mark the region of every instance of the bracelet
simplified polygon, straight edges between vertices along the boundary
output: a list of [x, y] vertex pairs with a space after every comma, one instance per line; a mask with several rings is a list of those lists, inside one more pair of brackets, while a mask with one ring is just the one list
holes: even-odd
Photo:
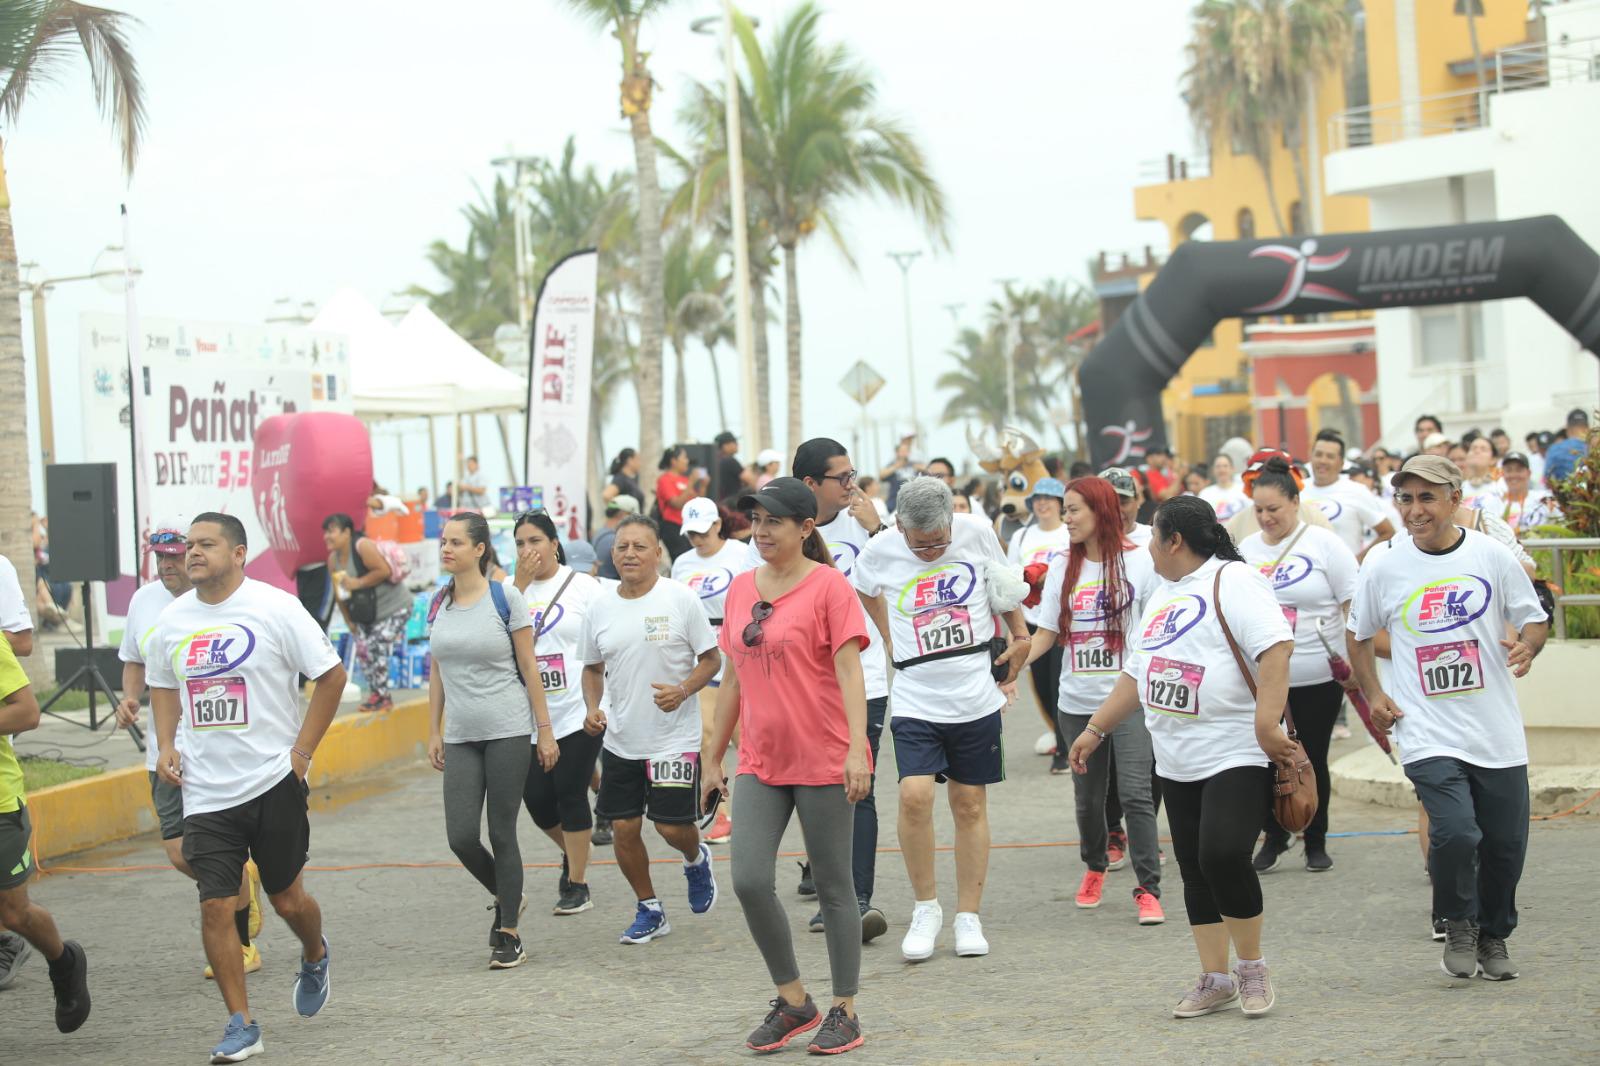
[[536, 723], [536, 728], [539, 730], [553, 730], [553, 726], [549, 721], [544, 723]]
[[309, 762], [312, 758], [311, 754], [303, 751], [297, 747], [291, 747], [291, 753], [298, 755]]
[[1090, 722], [1085, 724], [1084, 731], [1097, 737], [1099, 740], [1104, 741], [1107, 737], [1107, 733]]
[[684, 684], [679, 683], [678, 687], [682, 695], [683, 701], [687, 701], [691, 695]]

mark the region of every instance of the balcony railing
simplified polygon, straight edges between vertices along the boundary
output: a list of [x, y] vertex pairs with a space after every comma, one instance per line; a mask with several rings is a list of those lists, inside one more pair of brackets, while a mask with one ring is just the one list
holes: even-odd
[[1330, 150], [1336, 151], [1481, 128], [1488, 125], [1493, 98], [1500, 94], [1567, 83], [1600, 81], [1600, 38], [1568, 42], [1524, 44], [1500, 50], [1485, 60], [1484, 87], [1349, 109], [1330, 118], [1329, 135]]
[[1571, 539], [1531, 539], [1523, 541], [1523, 547], [1530, 552], [1547, 550], [1551, 552], [1552, 562], [1550, 582], [1564, 591], [1555, 597], [1555, 608], [1553, 622], [1554, 636], [1558, 639], [1566, 639], [1567, 633], [1566, 609], [1571, 607], [1600, 606], [1600, 594], [1577, 594], [1564, 592], [1568, 579], [1568, 568], [1565, 556], [1568, 552], [1594, 551], [1600, 548], [1600, 539], [1590, 538], [1575, 538]]

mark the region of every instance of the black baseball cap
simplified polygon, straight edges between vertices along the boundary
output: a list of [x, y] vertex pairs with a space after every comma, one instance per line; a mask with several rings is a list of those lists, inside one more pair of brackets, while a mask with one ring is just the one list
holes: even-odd
[[1583, 408], [1579, 407], [1571, 410], [1568, 414], [1566, 420], [1566, 426], [1571, 427], [1580, 425], [1586, 427], [1590, 424], [1590, 420], [1588, 412]]
[[760, 506], [774, 516], [801, 519], [817, 519], [816, 498], [811, 488], [795, 477], [780, 477], [774, 479], [758, 491], [741, 495], [737, 502], [737, 511], [749, 512]]
[[723, 431], [714, 438], [714, 445], [720, 447], [730, 443], [737, 443], [737, 437], [729, 431]]
[[1519, 451], [1513, 450], [1508, 452], [1501, 458], [1501, 466], [1511, 463], [1516, 463], [1521, 465], [1525, 468], [1532, 468], [1527, 456]]

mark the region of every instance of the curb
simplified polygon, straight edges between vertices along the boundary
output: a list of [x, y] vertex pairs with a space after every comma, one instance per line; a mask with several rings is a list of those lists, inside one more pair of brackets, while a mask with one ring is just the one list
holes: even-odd
[[[1329, 769], [1333, 793], [1342, 798], [1397, 808], [1415, 808], [1415, 794], [1401, 767], [1390, 764], [1386, 756], [1374, 746], [1367, 746], [1333, 761]], [[1530, 813], [1535, 816], [1557, 814], [1581, 803], [1600, 789], [1600, 765], [1545, 765], [1529, 767]], [[1600, 816], [1600, 803], [1595, 803], [1574, 812], [1578, 816]]]
[[[139, 765], [42, 789], [25, 799], [34, 830], [32, 849], [37, 861], [44, 861], [158, 831], [159, 823], [151, 804], [147, 770]], [[307, 781], [314, 790], [423, 759], [428, 732], [428, 704], [419, 699], [378, 715], [354, 713], [336, 717], [319, 747]]]

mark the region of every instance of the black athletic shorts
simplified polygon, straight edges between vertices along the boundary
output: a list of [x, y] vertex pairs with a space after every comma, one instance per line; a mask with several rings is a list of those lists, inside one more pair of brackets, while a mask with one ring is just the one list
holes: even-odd
[[237, 896], [247, 859], [255, 859], [263, 889], [270, 897], [291, 887], [307, 862], [309, 845], [308, 786], [292, 771], [263, 795], [230, 809], [188, 816], [184, 818], [182, 854], [196, 876], [201, 901]]
[[148, 775], [150, 780], [152, 804], [158, 816], [162, 839], [167, 840], [180, 838], [183, 834], [183, 804], [181, 787], [171, 785], [161, 779], [157, 772], [149, 770]]
[[[682, 757], [651, 760], [633, 760], [621, 758], [608, 750], [601, 750], [601, 784], [596, 803], [596, 815], [614, 821], [645, 817], [654, 822], [666, 824], [688, 824], [699, 820], [699, 778], [698, 753], [691, 753], [694, 757], [692, 770], [685, 769]], [[651, 765], [656, 766], [655, 781], [651, 780]]]
[[934, 722], [902, 716], [891, 717], [890, 725], [900, 780], [914, 776], [933, 776], [941, 783], [947, 779], [966, 785], [989, 785], [1005, 780], [1002, 711], [995, 712], [977, 720], [955, 724]]
[[31, 821], [25, 804], [20, 804], [17, 811], [0, 813], [0, 890], [14, 889], [24, 884], [33, 873], [34, 863], [30, 847], [32, 832]]

